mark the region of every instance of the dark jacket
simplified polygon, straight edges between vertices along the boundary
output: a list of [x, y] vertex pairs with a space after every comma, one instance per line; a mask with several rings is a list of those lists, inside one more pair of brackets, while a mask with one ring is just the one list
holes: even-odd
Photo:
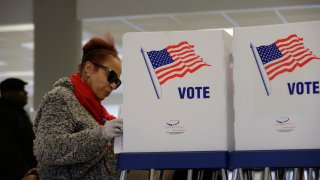
[[35, 137], [34, 133], [32, 129], [32, 124], [29, 117], [23, 107], [17, 107], [12, 104], [8, 101], [6, 99], [0, 98], [0, 118], [1, 148], [1, 162], [2, 160], [1, 176], [5, 179], [16, 180], [20, 180], [27, 171], [32, 168], [36, 166], [37, 162], [35, 157], [33, 153], [33, 141]]

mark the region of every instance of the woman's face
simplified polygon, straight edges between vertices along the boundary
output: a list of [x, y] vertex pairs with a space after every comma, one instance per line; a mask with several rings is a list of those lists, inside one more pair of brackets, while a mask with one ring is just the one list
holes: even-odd
[[115, 57], [111, 56], [109, 56], [103, 61], [99, 63], [93, 63], [89, 61], [85, 63], [85, 72], [87, 72], [87, 82], [88, 84], [91, 88], [95, 95], [97, 99], [101, 101], [103, 100], [110, 95], [112, 91], [116, 88], [116, 84], [113, 82], [114, 83], [109, 83], [108, 78], [110, 75], [112, 69], [115, 72], [119, 79], [121, 75], [122, 71], [121, 63], [119, 59]]

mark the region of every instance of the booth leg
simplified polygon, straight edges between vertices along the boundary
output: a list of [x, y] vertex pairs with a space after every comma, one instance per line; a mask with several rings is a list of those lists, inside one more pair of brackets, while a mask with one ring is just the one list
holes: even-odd
[[320, 178], [319, 174], [320, 176], [320, 169], [318, 168], [309, 168], [308, 171], [307, 180], [317, 180]]
[[217, 170], [213, 170], [212, 175], [212, 180], [217, 180], [218, 175], [218, 171]]
[[303, 168], [302, 171], [302, 178], [303, 180], [307, 180], [308, 178], [308, 168]]
[[125, 180], [126, 179], [126, 175], [127, 171], [125, 170], [123, 170], [121, 171], [120, 180]]
[[285, 170], [283, 169], [276, 169], [275, 172], [275, 179], [278, 180], [285, 180]]
[[155, 169], [150, 169], [149, 174], [149, 180], [153, 180], [154, 178], [155, 173]]
[[300, 168], [294, 168], [294, 173], [293, 180], [302, 180], [302, 173]]
[[232, 176], [232, 180], [237, 180], [238, 174], [238, 169], [233, 169]]
[[221, 169], [221, 174], [222, 180], [228, 180], [227, 171], [225, 169]]
[[192, 180], [192, 176], [193, 170], [192, 169], [188, 169], [187, 176], [187, 180]]
[[244, 180], [244, 175], [243, 171], [245, 171], [241, 168], [239, 168], [238, 172], [239, 170], [239, 178], [240, 180]]
[[313, 170], [314, 169], [310, 168], [309, 167], [308, 172], [307, 180], [313, 180]]
[[238, 179], [243, 180], [252, 180], [252, 171], [248, 169], [243, 169], [239, 168], [239, 176], [240, 178]]
[[244, 169], [246, 170], [243, 170], [243, 176], [245, 180], [252, 180], [252, 171], [248, 169]]
[[264, 179], [263, 178], [263, 170], [259, 169], [252, 169], [250, 175], [251, 173], [251, 179], [258, 180]]
[[165, 170], [160, 170], [160, 173], [159, 180], [165, 180]]
[[203, 178], [204, 170], [200, 170], [198, 171], [197, 180], [202, 180]]
[[254, 175], [255, 170], [254, 172], [254, 170], [250, 170], [249, 173], [250, 180], [254, 180], [254, 176], [253, 178]]
[[271, 178], [270, 172], [270, 168], [269, 167], [265, 167], [264, 170], [263, 176], [263, 180], [270, 180]]

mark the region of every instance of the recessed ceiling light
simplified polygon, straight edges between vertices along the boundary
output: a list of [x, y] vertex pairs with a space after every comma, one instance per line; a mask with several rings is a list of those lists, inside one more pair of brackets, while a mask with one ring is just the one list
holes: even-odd
[[24, 43], [21, 43], [21, 47], [25, 48], [32, 51], [34, 50], [34, 43], [32, 42], [28, 42]]
[[9, 64], [5, 61], [1, 61], [0, 59], [0, 67], [5, 66], [7, 66]]

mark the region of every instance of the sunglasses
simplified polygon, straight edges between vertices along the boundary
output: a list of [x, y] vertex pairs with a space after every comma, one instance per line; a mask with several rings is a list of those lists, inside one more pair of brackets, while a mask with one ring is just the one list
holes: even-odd
[[91, 62], [93, 64], [97, 67], [103, 69], [108, 72], [109, 72], [108, 77], [107, 75], [107, 79], [110, 84], [115, 83], [116, 87], [114, 88], [116, 89], [121, 85], [121, 81], [118, 77], [115, 71], [108, 67], [104, 66], [100, 64]]

